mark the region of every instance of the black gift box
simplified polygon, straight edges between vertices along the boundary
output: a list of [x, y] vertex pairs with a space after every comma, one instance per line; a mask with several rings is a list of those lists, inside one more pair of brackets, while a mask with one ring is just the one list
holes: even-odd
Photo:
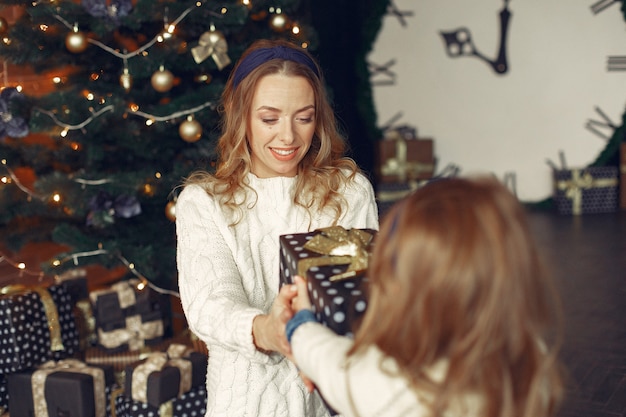
[[[147, 345], [152, 345], [161, 341], [170, 334], [169, 305], [169, 299], [166, 295], [160, 294], [143, 284], [140, 280], [132, 279], [117, 282], [107, 288], [92, 291], [89, 295], [96, 326], [97, 345], [111, 353], [115, 353], [126, 350], [138, 350]], [[129, 331], [124, 335], [124, 329]]]
[[9, 397], [8, 392], [8, 385], [7, 376], [4, 374], [0, 374], [0, 416], [4, 415], [4, 414], [8, 408]]
[[565, 169], [553, 171], [554, 200], [558, 214], [574, 215], [615, 212], [618, 207], [618, 167], [590, 167], [579, 169]]
[[[84, 373], [68, 371], [54, 371], [47, 375], [44, 383], [45, 399], [49, 416], [62, 417], [96, 417], [96, 401], [94, 397], [94, 381], [92, 376]], [[35, 369], [8, 375], [9, 403], [10, 416], [18, 417], [30, 417], [35, 415], [32, 379]], [[110, 410], [109, 398], [115, 380], [113, 368], [108, 365], [99, 367], [104, 371], [105, 399], [103, 406], [105, 411]]]
[[122, 318], [118, 321], [114, 321], [98, 325], [98, 343], [101, 348], [111, 353], [115, 353], [128, 350], [139, 350], [147, 346], [155, 345], [163, 340], [164, 333], [164, 328], [163, 317], [159, 311], [153, 311]]
[[150, 404], [134, 401], [129, 397], [122, 395], [116, 397], [115, 401], [116, 417], [149, 417], [153, 416], [166, 417], [175, 417], [204, 416], [206, 411], [207, 392], [204, 384], [195, 387], [188, 392], [170, 402], [164, 404], [160, 407], [155, 407]]
[[49, 295], [54, 305], [52, 309], [60, 332], [60, 340], [63, 346], [53, 346], [52, 340], [56, 340], [51, 329], [47, 314], [51, 314], [51, 310], [47, 310], [39, 292], [32, 288], [24, 288], [8, 295], [0, 296], [0, 328], [5, 329], [0, 335], [0, 373], [8, 374], [39, 365], [49, 360], [58, 360], [71, 357], [79, 351], [79, 336], [73, 314], [72, 300], [70, 296], [62, 285], [54, 285], [45, 289]]
[[[352, 265], [354, 257], [345, 255], [341, 257], [321, 254], [316, 250], [310, 249], [310, 242], [320, 234], [325, 235], [329, 229], [321, 229], [308, 233], [281, 235], [279, 239], [281, 249], [280, 254], [280, 269], [279, 273], [281, 284], [289, 284], [293, 282], [293, 276], [300, 275], [306, 278], [312, 305], [318, 321], [326, 325], [338, 334], [349, 335], [353, 333], [367, 306], [367, 279], [362, 269], [352, 274], [346, 274]], [[352, 233], [357, 234], [360, 247], [369, 256], [376, 231], [369, 229], [355, 229], [344, 231], [339, 234]], [[333, 262], [343, 262], [332, 265]]]
[[[148, 375], [146, 381], [146, 403], [154, 407], [159, 407], [164, 403], [178, 397], [184, 393], [180, 394], [181, 371], [178, 367], [174, 366], [168, 361], [160, 370], [155, 370]], [[176, 358], [190, 362], [191, 368], [191, 388], [205, 384], [208, 359], [206, 355], [202, 353], [193, 351], [181, 358]], [[142, 362], [126, 367], [126, 374], [124, 395], [134, 401], [132, 385], [134, 372], [140, 364], [146, 363]]]

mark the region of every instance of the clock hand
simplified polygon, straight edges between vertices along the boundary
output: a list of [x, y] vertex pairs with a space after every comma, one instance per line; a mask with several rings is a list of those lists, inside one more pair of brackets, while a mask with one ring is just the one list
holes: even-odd
[[478, 51], [473, 42], [469, 29], [462, 27], [454, 31], [448, 32], [441, 31], [440, 33], [445, 42], [446, 51], [447, 55], [453, 58], [464, 56], [473, 56], [482, 60], [491, 66], [496, 73], [500, 74], [504, 74], [508, 69], [506, 41], [511, 14], [508, 8], [508, 4], [509, 0], [504, 0], [504, 6], [500, 13], [500, 44], [497, 58], [494, 60], [487, 57], [479, 51]]

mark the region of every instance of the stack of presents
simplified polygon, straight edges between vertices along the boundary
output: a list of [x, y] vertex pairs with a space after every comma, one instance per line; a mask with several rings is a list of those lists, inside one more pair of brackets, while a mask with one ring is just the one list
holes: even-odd
[[552, 168], [553, 182], [553, 195], [554, 205], [558, 213], [566, 215], [578, 215], [596, 213], [608, 213], [626, 209], [626, 142], [621, 142], [619, 150], [618, 166], [590, 166], [583, 168], [568, 168], [563, 153], [560, 153], [560, 167], [548, 160]]
[[45, 286], [8, 285], [0, 289], [0, 416], [21, 417], [55, 416], [60, 417], [203, 416], [206, 408], [206, 393], [205, 382], [208, 353], [205, 346], [187, 332], [171, 337], [171, 310], [169, 296], [158, 293], [138, 279], [123, 280], [100, 289], [88, 291], [87, 278], [80, 277]]
[[382, 129], [385, 137], [377, 142], [375, 174], [376, 178], [376, 197], [381, 218], [392, 205], [413, 191], [435, 178], [455, 176], [459, 173], [459, 168], [452, 163], [436, 174], [436, 160], [434, 150], [434, 140], [430, 138], [422, 138], [418, 137], [416, 128], [406, 125]]

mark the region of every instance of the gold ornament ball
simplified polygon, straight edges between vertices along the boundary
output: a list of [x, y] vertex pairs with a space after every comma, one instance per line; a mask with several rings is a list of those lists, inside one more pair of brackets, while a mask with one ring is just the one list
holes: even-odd
[[179, 134], [184, 141], [191, 143], [198, 141], [202, 135], [202, 127], [200, 123], [196, 120], [192, 118], [188, 118], [187, 120], [180, 124], [179, 129]]
[[168, 219], [173, 222], [176, 220], [175, 210], [176, 202], [174, 201], [169, 201], [166, 205], [165, 210], [165, 214]]
[[79, 32], [72, 32], [67, 35], [65, 42], [66, 47], [70, 52], [75, 53], [81, 53], [85, 51], [88, 47], [88, 43], [87, 39], [83, 33]]
[[6, 19], [0, 16], [0, 36], [4, 35], [8, 32], [9, 28], [9, 25]]
[[170, 90], [173, 86], [174, 82], [174, 76], [171, 71], [161, 68], [152, 75], [151, 79], [151, 83], [154, 89], [159, 92], [166, 92]]
[[286, 30], [288, 25], [288, 20], [287, 16], [281, 13], [279, 14], [273, 14], [270, 19], [270, 26], [274, 31], [278, 32], [282, 32]]

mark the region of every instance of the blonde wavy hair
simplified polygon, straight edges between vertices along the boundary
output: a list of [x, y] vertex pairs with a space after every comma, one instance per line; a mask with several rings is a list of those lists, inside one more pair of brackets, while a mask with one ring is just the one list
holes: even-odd
[[[220, 110], [221, 114], [221, 135], [217, 144], [218, 156], [217, 168], [214, 174], [204, 171], [193, 172], [186, 180], [185, 184], [200, 184], [208, 194], [219, 198], [222, 205], [238, 213], [234, 224], [241, 220], [244, 199], [239, 197], [242, 192], [256, 192], [247, 185], [245, 179], [250, 172], [251, 162], [251, 153], [248, 141], [248, 122], [251, 116], [251, 108], [257, 85], [263, 77], [274, 74], [305, 78], [312, 87], [315, 97], [315, 130], [311, 146], [298, 168], [298, 175], [293, 200], [294, 204], [304, 207], [307, 211], [329, 209], [335, 213], [335, 222], [341, 217], [345, 200], [340, 192], [342, 185], [351, 180], [360, 170], [352, 159], [344, 156], [347, 149], [346, 141], [339, 131], [333, 110], [327, 96], [320, 66], [307, 51], [289, 42], [282, 40], [257, 40], [247, 49], [233, 69], [222, 94]], [[279, 46], [298, 50], [308, 55], [317, 69], [317, 74], [306, 65], [287, 59], [272, 59], [261, 64], [250, 72], [237, 86], [233, 80], [239, 66], [251, 52], [261, 48], [273, 48]]]
[[[532, 239], [524, 209], [514, 196], [493, 177], [481, 177], [470, 179], [455, 178], [437, 181], [419, 189], [388, 212], [382, 222], [373, 252], [369, 275], [371, 293], [367, 311], [348, 357], [352, 357], [373, 344], [396, 360], [403, 376], [410, 381], [416, 392], [430, 392], [433, 416], [442, 416], [454, 400], [465, 394], [477, 394], [484, 401], [481, 415], [487, 417], [546, 417], [554, 414], [562, 394], [561, 367], [557, 358], [561, 335], [560, 300]], [[431, 381], [424, 371], [443, 358], [450, 366], [442, 382]]]

